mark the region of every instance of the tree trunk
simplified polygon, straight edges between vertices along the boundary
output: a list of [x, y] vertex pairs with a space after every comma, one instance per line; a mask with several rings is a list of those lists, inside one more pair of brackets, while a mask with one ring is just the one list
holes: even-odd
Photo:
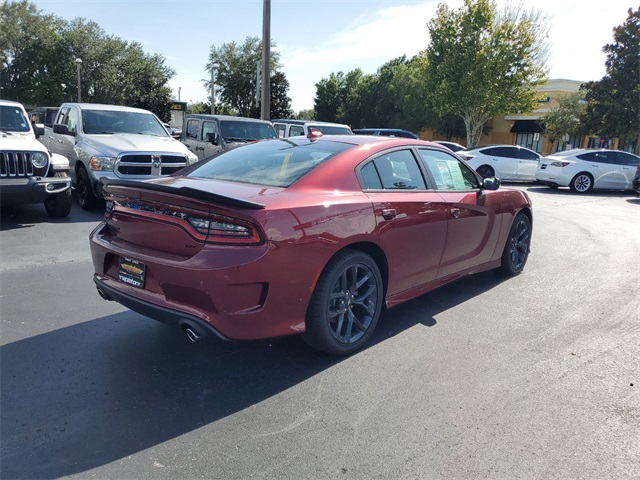
[[465, 124], [467, 136], [467, 149], [478, 145], [484, 126], [490, 117], [479, 112], [464, 112], [462, 116]]

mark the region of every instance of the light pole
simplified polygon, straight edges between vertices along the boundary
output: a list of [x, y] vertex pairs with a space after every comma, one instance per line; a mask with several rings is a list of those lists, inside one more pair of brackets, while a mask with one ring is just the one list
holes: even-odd
[[219, 68], [219, 64], [215, 63], [214, 62], [211, 66], [211, 114], [214, 115], [215, 113], [215, 71]]
[[76, 57], [75, 61], [77, 66], [77, 87], [78, 99], [78, 103], [81, 103], [81, 81], [80, 66], [82, 62], [82, 59]]

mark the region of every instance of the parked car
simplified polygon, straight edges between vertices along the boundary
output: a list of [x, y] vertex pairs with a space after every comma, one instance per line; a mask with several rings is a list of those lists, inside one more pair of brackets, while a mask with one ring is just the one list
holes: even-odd
[[221, 151], [251, 142], [259, 140], [276, 138], [276, 134], [273, 126], [269, 121], [243, 117], [220, 115], [198, 114], [186, 114], [185, 119], [185, 127], [182, 132], [181, 141], [191, 151], [195, 153], [200, 160], [207, 158]]
[[542, 159], [536, 172], [536, 180], [552, 187], [569, 186], [572, 191], [579, 193], [585, 193], [593, 189], [626, 190], [634, 189], [633, 182], [640, 163], [640, 157], [624, 151], [600, 149], [572, 149], [550, 155]]
[[354, 129], [353, 134], [364, 135], [391, 136], [398, 137], [418, 139], [419, 137], [415, 134], [407, 130], [387, 128], [380, 128], [376, 129], [372, 128], [367, 128], [363, 129]]
[[38, 107], [28, 112], [29, 117], [33, 124], [44, 124], [45, 127], [52, 127], [55, 118], [59, 110], [59, 107]]
[[72, 209], [71, 191], [71, 180], [68, 175], [69, 169], [69, 161], [61, 155], [51, 154], [37, 138], [44, 135], [44, 125], [31, 123], [23, 105], [17, 102], [0, 100], [0, 204], [5, 205], [32, 203], [43, 203], [47, 213], [53, 218], [67, 217]]
[[352, 135], [353, 133], [349, 126], [343, 124], [317, 121], [297, 120], [290, 120], [273, 120], [272, 123], [275, 129], [278, 138], [282, 138], [296, 136], [306, 136], [310, 133], [310, 129], [318, 130], [325, 135]]
[[47, 128], [45, 143], [51, 151], [67, 157], [71, 165], [71, 178], [77, 194], [79, 205], [84, 209], [89, 210], [103, 205], [102, 194], [102, 186], [105, 178], [120, 178], [136, 180], [171, 174], [199, 159], [177, 140], [171, 137], [158, 118], [152, 113], [146, 110], [122, 106], [80, 103], [65, 103], [60, 108], [52, 129]]
[[492, 145], [488, 146], [479, 146], [465, 149], [457, 152], [463, 159], [483, 177], [489, 177], [496, 176], [502, 180], [513, 181], [525, 181], [532, 182], [536, 180], [536, 172], [541, 155], [533, 151], [523, 147], [511, 145]]
[[432, 142], [445, 146], [453, 152], [457, 152], [466, 148], [464, 146], [454, 142], [436, 140]]
[[190, 167], [169, 178], [132, 182], [108, 179], [104, 188], [108, 206], [104, 220], [89, 237], [97, 287], [102, 298], [116, 301], [144, 315], [179, 326], [193, 342], [211, 333], [227, 339], [242, 340], [301, 334], [311, 346], [331, 354], [350, 354], [363, 346], [373, 332], [381, 311], [471, 273], [495, 268], [510, 276], [522, 272], [528, 257], [532, 230], [532, 205], [525, 191], [499, 189], [499, 179], [480, 177], [451, 152], [436, 144], [414, 139], [366, 136], [323, 136], [313, 132], [308, 136], [258, 142], [232, 149]]

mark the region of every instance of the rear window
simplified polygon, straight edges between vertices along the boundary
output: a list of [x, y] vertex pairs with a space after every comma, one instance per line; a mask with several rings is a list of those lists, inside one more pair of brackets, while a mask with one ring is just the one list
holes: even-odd
[[309, 124], [308, 127], [317, 129], [321, 131], [325, 135], [352, 135], [353, 133], [350, 128], [346, 127], [337, 126], [319, 125]]
[[252, 141], [256, 140], [276, 138], [276, 134], [272, 125], [268, 123], [252, 122], [247, 122], [239, 120], [224, 120], [220, 122], [221, 126], [221, 134], [225, 141]]
[[196, 168], [186, 175], [190, 177], [205, 178], [280, 187], [287, 187], [325, 161], [334, 156], [354, 146], [350, 144], [317, 141], [300, 145], [285, 139], [265, 141], [247, 145], [226, 151], [200, 164], [196, 164]]

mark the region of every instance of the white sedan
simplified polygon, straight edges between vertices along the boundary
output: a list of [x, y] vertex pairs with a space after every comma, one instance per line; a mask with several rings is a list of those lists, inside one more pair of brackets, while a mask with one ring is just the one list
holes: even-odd
[[551, 187], [569, 186], [573, 192], [584, 193], [592, 189], [625, 190], [633, 190], [632, 184], [637, 168], [640, 163], [640, 157], [624, 151], [600, 149], [575, 149], [553, 154], [543, 158], [540, 163], [536, 172], [536, 180]]
[[536, 180], [536, 172], [541, 156], [537, 153], [526, 148], [515, 145], [490, 145], [486, 146], [474, 147], [456, 152], [462, 158], [483, 177], [497, 177], [502, 180], [513, 181], [527, 181], [532, 182]]

